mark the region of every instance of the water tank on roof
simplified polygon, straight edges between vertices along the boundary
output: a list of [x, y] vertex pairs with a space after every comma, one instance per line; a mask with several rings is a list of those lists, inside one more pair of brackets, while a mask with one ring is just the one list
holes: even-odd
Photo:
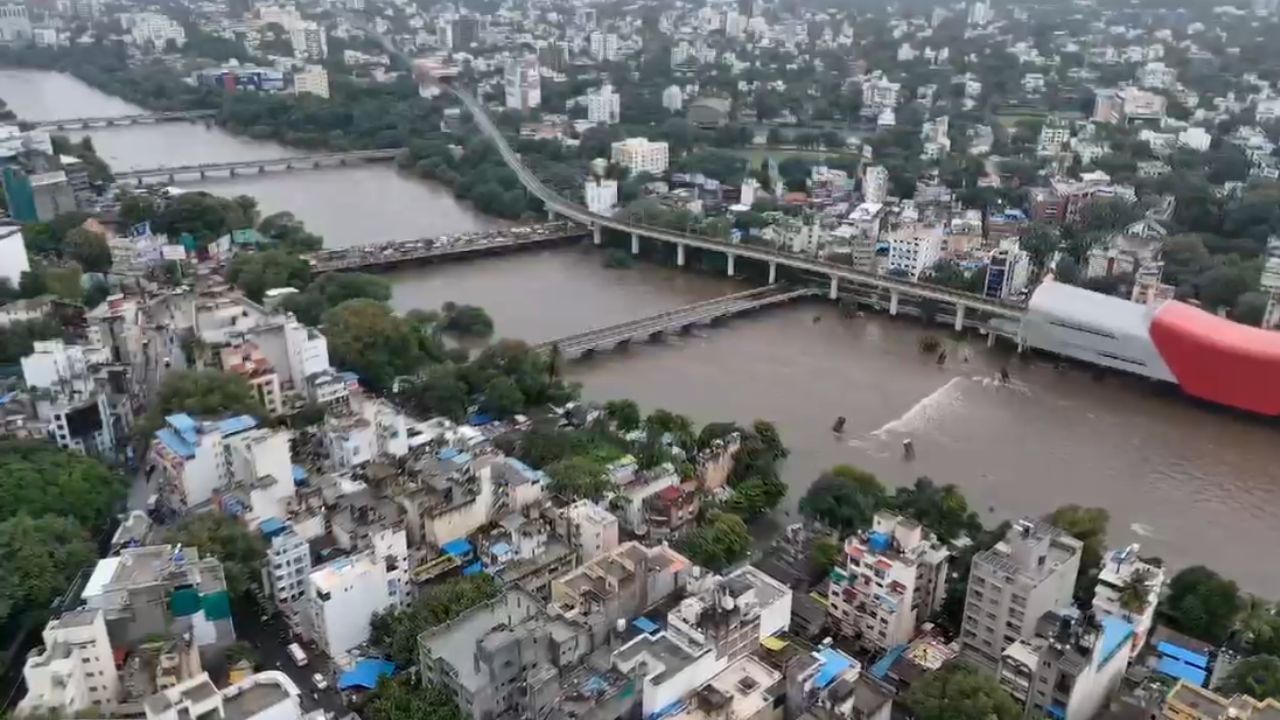
[[621, 634], [625, 632], [627, 624], [626, 618], [620, 618], [616, 620], [615, 628], [617, 633]]

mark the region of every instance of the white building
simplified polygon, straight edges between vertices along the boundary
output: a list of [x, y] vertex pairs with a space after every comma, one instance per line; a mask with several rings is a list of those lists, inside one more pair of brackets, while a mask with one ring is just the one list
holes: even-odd
[[892, 109], [898, 104], [901, 87], [900, 83], [894, 83], [882, 77], [875, 77], [864, 82], [862, 88], [864, 114], [877, 115], [886, 109]]
[[668, 143], [664, 141], [651, 141], [643, 137], [635, 137], [612, 143], [611, 148], [611, 160], [627, 168], [634, 174], [643, 172], [657, 175], [667, 171], [669, 160], [669, 150]]
[[183, 682], [145, 699], [142, 704], [146, 720], [184, 720], [188, 718], [200, 718], [233, 720], [324, 720], [324, 711], [319, 709], [305, 714], [302, 708], [302, 693], [292, 679], [282, 672], [273, 670], [256, 673], [238, 683], [219, 690], [205, 673]]
[[999, 684], [1024, 708], [1024, 718], [1052, 717], [1067, 720], [1092, 720], [1106, 704], [1109, 697], [1119, 686], [1127, 669], [1134, 639], [1133, 627], [1122, 619], [1110, 615], [1097, 619], [1092, 615], [1083, 615], [1074, 608], [1062, 607], [1029, 620], [1035, 631], [1033, 636], [1012, 642], [1002, 653], [998, 673]]
[[680, 112], [683, 108], [683, 92], [679, 86], [673, 84], [667, 87], [662, 94], [662, 104], [664, 108], [673, 113]]
[[507, 60], [504, 71], [505, 106], [509, 109], [527, 111], [540, 106], [541, 100], [541, 84], [538, 58], [536, 54], [530, 54], [520, 57], [514, 57]]
[[917, 223], [908, 223], [900, 227], [891, 229], [889, 233], [889, 246], [888, 267], [914, 279], [918, 279], [921, 273], [932, 268], [941, 257], [945, 229], [940, 225], [929, 225]]
[[991, 298], [1008, 299], [1021, 297], [1025, 293], [1031, 274], [1029, 255], [1018, 247], [1016, 239], [1009, 239], [1002, 242], [1001, 246], [990, 253], [984, 281], [984, 295]]
[[1071, 138], [1070, 128], [1064, 125], [1047, 123], [1041, 127], [1038, 143], [1037, 152], [1042, 155], [1055, 154], [1061, 151], [1064, 144], [1068, 142]]
[[589, 39], [590, 52], [592, 57], [599, 62], [611, 62], [617, 60], [618, 56], [619, 39], [616, 34], [597, 31], [590, 34]]
[[42, 647], [28, 656], [22, 670], [27, 692], [15, 709], [18, 716], [33, 714], [50, 717], [72, 717], [86, 711], [99, 715], [113, 707], [119, 699], [120, 683], [103, 611], [95, 608], [81, 607], [48, 622], [42, 634]]
[[755, 178], [749, 177], [745, 177], [740, 186], [740, 195], [739, 204], [748, 208], [754, 205], [759, 187], [759, 183]]
[[[214, 422], [199, 422], [187, 414], [181, 413], [165, 417], [165, 426], [156, 432], [151, 447], [150, 456], [160, 472], [160, 484], [167, 504], [181, 512], [205, 505], [211, 501], [215, 491], [235, 481], [245, 481], [258, 479], [233, 476], [232, 469], [246, 468], [243, 456], [235, 466], [229, 463], [224, 441], [256, 427], [258, 422], [250, 416], [238, 416]], [[291, 471], [285, 476], [288, 482], [292, 481]]]
[[186, 40], [185, 31], [182, 25], [161, 14], [155, 13], [136, 13], [124, 16], [125, 24], [136, 44], [143, 45], [149, 43], [158, 49], [163, 49], [169, 40], [173, 40], [178, 47], [184, 46]]
[[294, 81], [294, 94], [310, 94], [328, 99], [330, 95], [330, 86], [329, 77], [326, 69], [320, 65], [308, 64], [304, 69], [295, 71], [293, 75]]
[[291, 434], [288, 430], [256, 428], [224, 436], [223, 443], [221, 489], [224, 495], [222, 501], [225, 509], [233, 498], [243, 506], [237, 509], [250, 524], [269, 517], [282, 517], [288, 514], [290, 502], [294, 499], [293, 466], [290, 446]]
[[1176, 83], [1177, 73], [1175, 69], [1167, 66], [1162, 62], [1149, 62], [1138, 69], [1136, 76], [1137, 83], [1141, 88], [1162, 90], [1172, 88]]
[[[1113, 550], [1104, 558], [1092, 606], [1095, 613], [1123, 618], [1133, 626], [1134, 640], [1132, 651], [1134, 658], [1142, 650], [1153, 625], [1155, 612], [1165, 580], [1165, 573], [1163, 567], [1147, 563], [1139, 558], [1140, 545], [1134, 544], [1122, 550]], [[1145, 580], [1147, 589], [1142, 607], [1125, 607], [1121, 602], [1121, 593], [1130, 582]]]
[[1179, 133], [1178, 138], [1178, 142], [1181, 146], [1202, 152], [1206, 151], [1210, 148], [1213, 136], [1202, 127], [1188, 127]]
[[7, 3], [0, 6], [0, 42], [15, 42], [24, 41], [32, 38], [33, 32], [26, 5], [22, 3]]
[[14, 289], [18, 288], [22, 273], [29, 271], [30, 266], [23, 236], [20, 225], [0, 226], [0, 280], [7, 280]]
[[325, 29], [314, 21], [304, 21], [294, 25], [290, 31], [290, 37], [295, 57], [311, 61], [322, 61], [327, 55], [327, 35]]
[[844, 543], [844, 556], [833, 571], [828, 596], [831, 623], [842, 633], [867, 647], [881, 652], [909, 642], [915, 634], [916, 628], [941, 606], [944, 596], [950, 552], [917, 521], [882, 510], [874, 516], [872, 529], [863, 535], [849, 537]]
[[20, 359], [24, 380], [29, 388], [68, 392], [89, 392], [92, 388], [92, 380], [89, 375], [90, 367], [96, 363], [105, 362], [109, 359], [102, 348], [77, 345], [66, 345], [62, 339], [34, 341], [32, 353]]
[[991, 8], [990, 3], [983, 0], [977, 0], [969, 5], [967, 20], [969, 25], [983, 27], [991, 21]]
[[612, 179], [596, 177], [590, 177], [585, 181], [584, 194], [586, 205], [590, 212], [602, 215], [611, 215], [618, 202], [618, 182]]
[[295, 613], [306, 596], [308, 579], [312, 569], [310, 550], [308, 542], [290, 527], [271, 536], [262, 570], [264, 585], [268, 596], [275, 606], [290, 615]]
[[332, 660], [340, 661], [352, 650], [369, 639], [370, 621], [375, 614], [397, 607], [400, 603], [403, 590], [395, 580], [389, 577], [386, 562], [371, 550], [360, 554], [340, 559], [314, 570], [308, 578], [307, 597], [310, 610], [312, 639]]
[[609, 83], [605, 83], [598, 88], [589, 91], [586, 97], [587, 105], [587, 119], [592, 122], [612, 125], [620, 122], [620, 96]]
[[889, 175], [887, 169], [878, 165], [871, 165], [864, 168], [863, 175], [862, 194], [865, 203], [880, 204], [884, 203], [888, 195], [888, 187]]
[[593, 502], [583, 499], [575, 502], [564, 509], [569, 531], [567, 541], [578, 550], [580, 563], [587, 563], [600, 556], [612, 553], [618, 546], [618, 520], [616, 516]]
[[[291, 318], [284, 326], [284, 338], [288, 356], [289, 378], [282, 378], [282, 385], [291, 382], [295, 389], [303, 387], [307, 377], [317, 373], [322, 373], [330, 368], [330, 363], [327, 346], [327, 338], [316, 329], [298, 322]], [[274, 361], [273, 366], [279, 367]]]

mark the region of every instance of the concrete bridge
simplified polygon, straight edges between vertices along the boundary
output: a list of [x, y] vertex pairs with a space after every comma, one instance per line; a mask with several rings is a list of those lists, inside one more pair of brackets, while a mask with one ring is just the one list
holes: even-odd
[[50, 120], [29, 121], [35, 129], [52, 130], [85, 129], [99, 127], [125, 126], [144, 123], [149, 124], [163, 122], [190, 121], [217, 116], [218, 110], [192, 110], [182, 111], [144, 113], [120, 116], [100, 117], [91, 116]]
[[199, 177], [204, 180], [208, 175], [227, 173], [231, 178], [244, 171], [255, 171], [260, 174], [273, 170], [285, 170], [318, 169], [324, 167], [341, 166], [356, 162], [385, 161], [393, 159], [400, 151], [393, 149], [379, 149], [342, 152], [317, 153], [299, 156], [167, 167], [121, 170], [113, 173], [118, 181], [133, 180], [140, 186], [147, 179], [165, 178], [173, 184], [179, 176]]
[[897, 315], [900, 298], [905, 296], [932, 300], [955, 307], [954, 326], [959, 331], [965, 326], [967, 310], [980, 311], [990, 318], [1020, 319], [1026, 309], [1022, 304], [861, 270], [846, 265], [765, 248], [737, 244], [722, 240], [637, 224], [593, 213], [581, 206], [567, 200], [546, 186], [527, 168], [489, 116], [487, 108], [465, 90], [447, 85], [443, 87], [460, 99], [485, 135], [495, 144], [505, 162], [517, 175], [528, 191], [543, 201], [550, 215], [568, 218], [591, 227], [595, 244], [601, 244], [601, 231], [606, 228], [630, 234], [632, 254], [639, 254], [641, 239], [675, 244], [678, 265], [684, 266], [687, 247], [726, 253], [728, 275], [736, 274], [736, 260], [743, 258], [767, 264], [770, 283], [775, 282], [778, 265], [818, 274], [829, 280], [828, 297], [834, 299], [839, 296], [841, 282], [874, 288], [889, 293], [889, 315]]
[[562, 221], [531, 225], [508, 227], [492, 231], [400, 241], [313, 252], [302, 256], [310, 263], [313, 274], [337, 271], [382, 269], [415, 262], [428, 262], [465, 256], [504, 252], [587, 237], [591, 231], [584, 225]]
[[780, 284], [750, 290], [696, 303], [643, 318], [579, 333], [540, 344], [535, 349], [547, 353], [555, 352], [565, 358], [572, 358], [638, 341], [642, 342], [664, 334], [680, 332], [692, 326], [709, 324], [720, 319], [805, 297], [821, 295], [821, 291], [813, 288], [792, 288]]

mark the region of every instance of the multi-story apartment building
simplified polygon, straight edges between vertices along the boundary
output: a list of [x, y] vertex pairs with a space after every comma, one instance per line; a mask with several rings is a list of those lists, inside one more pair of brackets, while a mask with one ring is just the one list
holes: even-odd
[[883, 204], [887, 198], [889, 175], [887, 169], [878, 165], [870, 165], [863, 170], [862, 191], [864, 203]]
[[584, 196], [588, 210], [596, 214], [611, 215], [618, 202], [618, 182], [612, 179], [596, 177], [590, 177], [584, 182]]
[[305, 60], [317, 62], [323, 60], [327, 55], [327, 34], [325, 28], [313, 21], [304, 21], [294, 25], [290, 32], [291, 43], [293, 47], [295, 57]]
[[592, 57], [599, 62], [611, 62], [618, 59], [619, 47], [619, 39], [616, 34], [597, 31], [590, 34], [589, 39], [590, 52]]
[[1275, 720], [1280, 717], [1280, 700], [1269, 698], [1259, 701], [1247, 695], [1225, 696], [1181, 680], [1166, 697], [1159, 718], [1163, 720]]
[[1032, 519], [1022, 519], [1017, 522], [1002, 541], [992, 548], [977, 554], [971, 564], [961, 635], [961, 653], [969, 663], [993, 672], [998, 669], [1002, 651], [1014, 642], [1034, 636], [1036, 621], [1047, 612], [1069, 605], [1079, 568], [1082, 545], [1079, 541], [1054, 527]]
[[259, 527], [269, 542], [262, 570], [263, 585], [271, 602], [290, 619], [292, 627], [302, 627], [301, 616], [312, 566], [309, 544], [287, 524], [275, 519], [269, 519]]
[[587, 111], [587, 119], [592, 122], [612, 125], [620, 122], [620, 97], [611, 84], [605, 83], [599, 87], [589, 91], [586, 97]]
[[308, 64], [302, 69], [294, 71], [293, 76], [294, 90], [295, 94], [309, 94], [328, 99], [330, 95], [330, 85], [328, 71], [322, 65]]
[[999, 682], [1023, 707], [1023, 720], [1039, 720], [1047, 717], [1068, 720], [1091, 720], [1105, 705], [1109, 697], [1118, 687], [1127, 669], [1133, 643], [1133, 627], [1126, 621], [1114, 616], [1097, 617], [1090, 613], [1082, 614], [1074, 608], [1062, 608], [1046, 613], [1036, 620], [1034, 635], [1014, 642], [1002, 651], [998, 675]]
[[611, 160], [629, 169], [633, 174], [646, 173], [657, 175], [667, 171], [669, 160], [669, 147], [666, 141], [651, 141], [643, 137], [632, 137], [611, 144]]
[[509, 58], [506, 63], [504, 71], [505, 108], [526, 112], [541, 105], [541, 81], [538, 57], [535, 53], [522, 56]]
[[373, 615], [398, 607], [402, 601], [405, 590], [390, 574], [387, 561], [371, 550], [353, 556], [345, 557], [315, 569], [308, 578], [307, 592], [312, 640], [334, 661], [344, 658], [355, 648], [368, 640]]
[[97, 714], [110, 711], [119, 699], [120, 681], [103, 611], [99, 608], [81, 607], [48, 622], [42, 634], [42, 647], [28, 656], [23, 669], [23, 677], [28, 692], [17, 705], [18, 716], [33, 714], [44, 716], [71, 717], [86, 711]]
[[612, 553], [617, 549], [619, 542], [619, 525], [617, 517], [604, 508], [587, 499], [581, 499], [563, 509], [562, 514], [566, 525], [560, 532], [577, 551], [581, 562], [588, 563], [603, 555]]
[[950, 551], [915, 520], [881, 510], [874, 517], [872, 527], [868, 532], [846, 538], [844, 546], [844, 562], [833, 570], [828, 595], [830, 620], [833, 626], [866, 647], [884, 651], [910, 641], [918, 625], [939, 608], [944, 596]]
[[284, 408], [280, 379], [270, 362], [253, 342], [245, 342], [223, 348], [219, 352], [220, 365], [224, 372], [241, 376], [249, 385], [260, 402], [271, 416], [283, 414]]
[[[1120, 550], [1113, 550], [1104, 557], [1092, 605], [1093, 610], [1097, 615], [1122, 617], [1133, 625], [1134, 631], [1133, 656], [1141, 651], [1153, 626], [1156, 607], [1164, 584], [1165, 574], [1163, 567], [1142, 560], [1138, 555], [1140, 547], [1135, 544]], [[1142, 607], [1126, 606], [1121, 600], [1122, 592], [1132, 582], [1144, 582], [1147, 589]]]

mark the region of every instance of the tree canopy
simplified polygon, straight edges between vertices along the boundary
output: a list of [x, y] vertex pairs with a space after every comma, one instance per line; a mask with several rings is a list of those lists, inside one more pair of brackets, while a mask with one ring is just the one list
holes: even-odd
[[717, 572], [722, 571], [746, 558], [750, 549], [751, 539], [744, 521], [738, 516], [729, 512], [712, 511], [703, 523], [686, 535], [681, 544], [682, 552], [696, 563]]
[[1073, 503], [1056, 509], [1045, 519], [1052, 525], [1066, 532], [1081, 542], [1083, 546], [1080, 562], [1080, 570], [1077, 576], [1075, 594], [1081, 602], [1091, 601], [1106, 547], [1106, 537], [1109, 514], [1104, 508], [1092, 507], [1082, 507]]
[[262, 562], [265, 556], [266, 544], [260, 534], [254, 532], [234, 518], [220, 513], [201, 513], [187, 516], [166, 534], [166, 541], [196, 548], [201, 557], [215, 557], [222, 562], [228, 592], [235, 597], [243, 596], [259, 581]]
[[571, 499], [585, 499], [599, 500], [615, 487], [604, 464], [598, 460], [587, 456], [574, 456], [558, 460], [546, 466], [545, 470], [550, 477], [549, 490], [553, 493]]
[[306, 287], [310, 280], [310, 267], [305, 260], [277, 248], [260, 252], [240, 253], [233, 258], [228, 270], [228, 280], [245, 293], [247, 297], [255, 302], [261, 302], [266, 291], [277, 288], [293, 287], [300, 290]]
[[413, 375], [429, 360], [441, 359], [443, 349], [439, 342], [380, 302], [362, 298], [349, 300], [330, 310], [325, 316], [325, 330], [332, 361], [336, 366], [356, 372], [364, 382], [377, 389], [390, 388], [396, 377]]
[[112, 264], [112, 254], [104, 235], [82, 228], [76, 228], [67, 233], [64, 241], [63, 252], [65, 257], [78, 263], [84, 271], [100, 273], [110, 271]]
[[953, 663], [940, 670], [926, 674], [922, 679], [913, 684], [905, 697], [905, 701], [917, 720], [1014, 720], [1021, 716], [1021, 709], [1014, 700], [998, 683], [994, 678], [962, 665]]
[[391, 285], [384, 277], [356, 272], [325, 273], [309, 284], [304, 291], [285, 297], [281, 304], [281, 308], [294, 314], [298, 321], [306, 325], [317, 326], [322, 323], [324, 315], [328, 310], [349, 300], [362, 298], [383, 302], [391, 299]]
[[97, 557], [97, 553], [85, 530], [71, 516], [46, 515], [35, 517], [19, 513], [0, 522], [0, 577], [5, 578], [0, 584], [0, 624], [16, 611], [45, 607], [62, 594], [81, 570], [91, 565]]
[[168, 415], [183, 412], [198, 416], [232, 415], [247, 414], [262, 419], [268, 415], [253, 389], [242, 376], [211, 370], [178, 370], [167, 373], [147, 415], [139, 426], [139, 431], [145, 438], [163, 425], [163, 418]]
[[1162, 617], [1169, 626], [1192, 637], [1217, 645], [1226, 641], [1233, 627], [1241, 606], [1241, 599], [1236, 582], [1220, 577], [1216, 572], [1203, 566], [1193, 566], [1184, 569], [1174, 575], [1167, 584], [1167, 593], [1159, 608]]
[[1227, 695], [1242, 693], [1260, 701], [1269, 698], [1280, 699], [1280, 659], [1272, 655], [1258, 655], [1244, 659], [1232, 668], [1218, 690]]
[[848, 465], [838, 465], [821, 475], [810, 488], [800, 502], [799, 509], [808, 517], [819, 520], [845, 535], [868, 528], [875, 513], [886, 505], [887, 499], [885, 488], [873, 474]]
[[34, 441], [0, 440], [0, 521], [24, 514], [34, 518], [50, 515], [67, 515], [87, 529], [100, 527], [110, 518], [126, 487], [124, 478], [96, 460], [59, 448], [51, 443]]
[[384, 677], [365, 699], [360, 715], [365, 720], [465, 720], [448, 689], [437, 685], [420, 686], [416, 676], [404, 674], [398, 677]]
[[465, 337], [488, 337], [494, 333], [494, 323], [485, 310], [478, 306], [448, 302], [442, 308], [441, 329], [446, 332]]

